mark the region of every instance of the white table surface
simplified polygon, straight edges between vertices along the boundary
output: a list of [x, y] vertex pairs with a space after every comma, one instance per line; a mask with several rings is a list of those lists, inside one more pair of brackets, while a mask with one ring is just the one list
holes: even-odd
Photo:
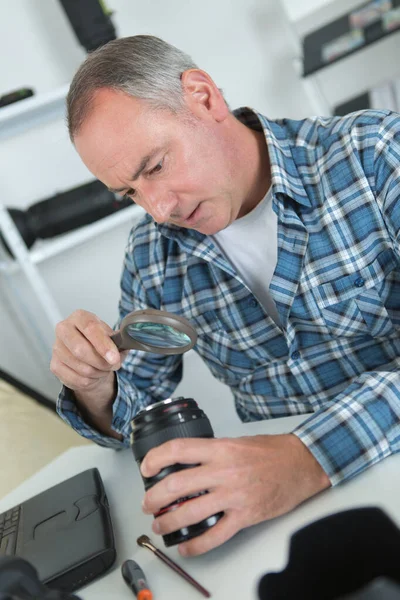
[[[116, 539], [117, 557], [116, 563], [106, 575], [76, 593], [84, 600], [128, 600], [134, 597], [121, 577], [120, 566], [125, 559], [132, 558], [142, 566], [154, 595], [154, 600], [199, 599], [203, 596], [173, 572], [149, 551], [137, 546], [136, 539], [140, 534], [147, 534], [158, 547], [177, 562], [210, 591], [215, 600], [239, 599], [244, 600], [257, 600], [257, 584], [261, 576], [267, 572], [285, 568], [290, 535], [302, 526], [323, 516], [352, 507], [372, 505], [382, 507], [400, 525], [400, 455], [389, 457], [353, 480], [327, 491], [308, 501], [287, 515], [242, 531], [222, 546], [202, 556], [187, 558], [180, 557], [175, 548], [165, 548], [161, 538], [151, 532], [152, 517], [143, 515], [141, 508], [143, 486], [139, 471], [130, 450], [118, 452], [104, 448], [83, 446], [69, 450], [45, 467], [0, 501], [0, 511], [2, 512], [41, 491], [87, 468], [97, 467], [101, 473], [109, 500]], [[227, 424], [214, 432], [219, 436], [235, 436], [265, 433], [281, 433], [290, 431], [305, 417], [290, 417], [247, 424]]]

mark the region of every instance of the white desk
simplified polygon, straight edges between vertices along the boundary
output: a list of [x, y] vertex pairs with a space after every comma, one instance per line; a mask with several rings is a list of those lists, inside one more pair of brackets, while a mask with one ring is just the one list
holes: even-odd
[[[125, 559], [132, 558], [140, 564], [147, 575], [155, 600], [200, 600], [202, 596], [148, 551], [137, 546], [136, 539], [141, 534], [148, 534], [154, 543], [180, 564], [205, 587], [210, 591], [214, 600], [240, 599], [245, 600], [257, 600], [257, 584], [261, 575], [272, 570], [280, 570], [285, 566], [289, 539], [294, 531], [306, 524], [328, 514], [352, 507], [371, 505], [380, 506], [400, 525], [400, 455], [391, 457], [344, 485], [328, 490], [307, 502], [289, 514], [269, 522], [258, 525], [241, 532], [221, 547], [199, 557], [181, 558], [175, 549], [165, 549], [161, 538], [151, 532], [152, 517], [146, 516], [141, 512], [141, 502], [143, 495], [143, 486], [139, 472], [130, 450], [119, 452], [98, 447], [77, 447], [68, 451], [40, 471], [0, 501], [0, 512], [4, 511], [48, 487], [87, 468], [98, 467], [103, 479], [111, 508], [117, 548], [117, 561], [108, 574], [76, 593], [84, 600], [132, 600], [133, 594], [126, 586], [120, 574], [120, 566]], [[304, 417], [291, 417], [287, 419], [221, 426], [215, 432], [217, 436], [227, 435], [234, 436], [268, 433], [281, 433], [291, 431]]]

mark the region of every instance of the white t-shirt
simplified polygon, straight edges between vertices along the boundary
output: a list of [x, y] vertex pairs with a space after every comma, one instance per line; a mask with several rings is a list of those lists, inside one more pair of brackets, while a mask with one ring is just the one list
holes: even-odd
[[272, 207], [272, 192], [270, 188], [263, 200], [249, 213], [243, 217], [236, 220], [225, 229], [211, 236], [248, 287], [263, 306], [271, 318], [279, 325], [279, 316], [274, 302], [269, 291], [269, 287], [277, 262], [277, 217]]

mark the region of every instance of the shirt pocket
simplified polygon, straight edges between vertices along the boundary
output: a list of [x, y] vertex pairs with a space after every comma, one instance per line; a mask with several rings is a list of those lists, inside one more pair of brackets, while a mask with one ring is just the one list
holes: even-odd
[[385, 303], [387, 299], [388, 288], [385, 284], [385, 279], [397, 265], [396, 257], [391, 249], [387, 249], [379, 254], [371, 263], [352, 273], [335, 279], [313, 288], [312, 292], [317, 303], [325, 327], [332, 336], [342, 336], [349, 337], [360, 336], [385, 337], [395, 332], [395, 328], [386, 308]]

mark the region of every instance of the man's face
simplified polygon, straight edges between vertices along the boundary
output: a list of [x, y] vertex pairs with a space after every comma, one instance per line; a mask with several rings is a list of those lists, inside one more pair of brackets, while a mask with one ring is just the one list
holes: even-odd
[[172, 223], [180, 227], [195, 229], [205, 234], [213, 234], [227, 227], [239, 214], [243, 200], [244, 191], [235, 168], [234, 152], [224, 125], [214, 119], [205, 111], [195, 115], [189, 109], [177, 115], [165, 110], [154, 110], [146, 102], [112, 90], [105, 89], [97, 92], [92, 110], [75, 139], [77, 151], [88, 169], [109, 188], [123, 195], [128, 195], [159, 223]]

